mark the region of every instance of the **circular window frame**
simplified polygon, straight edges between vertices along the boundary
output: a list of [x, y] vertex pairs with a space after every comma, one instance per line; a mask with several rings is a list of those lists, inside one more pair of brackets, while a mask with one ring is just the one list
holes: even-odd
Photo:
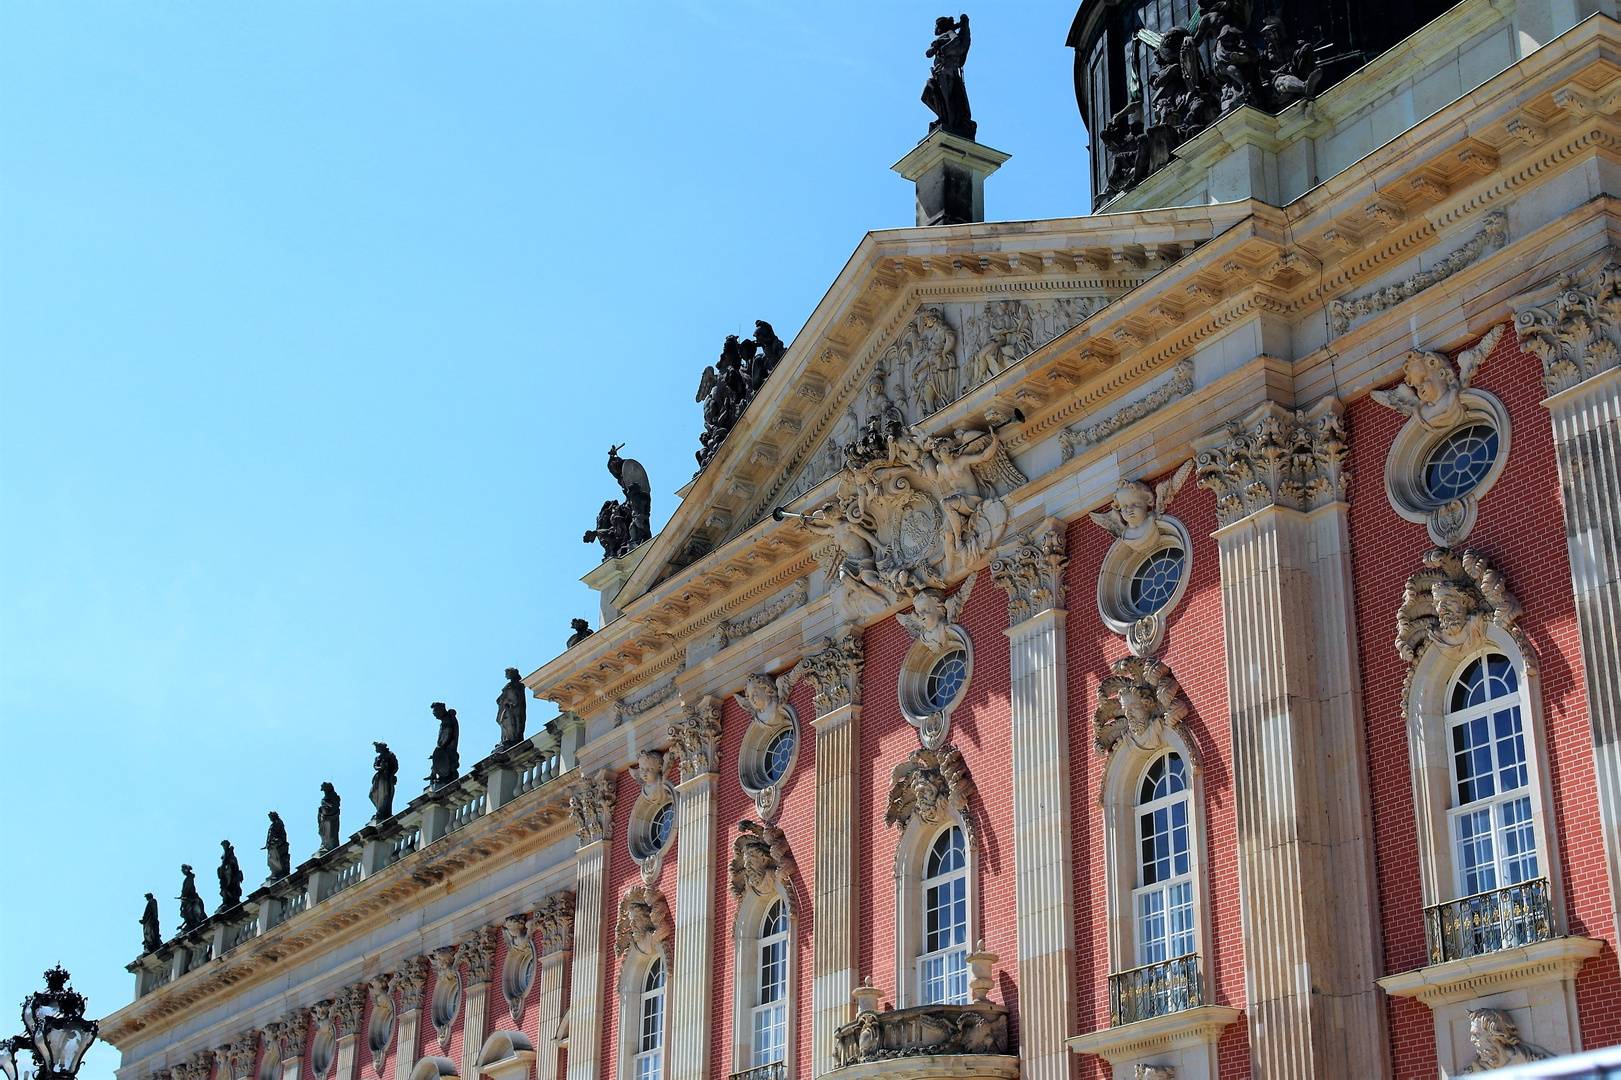
[[[974, 659], [972, 644], [967, 633], [961, 626], [953, 624], [945, 629], [943, 643], [933, 647], [922, 641], [914, 642], [903, 661], [897, 685], [898, 701], [903, 715], [912, 726], [918, 729], [921, 742], [926, 749], [935, 750], [946, 744], [952, 715], [966, 696], [973, 679]], [[945, 657], [957, 651], [963, 652], [965, 670], [962, 683], [952, 701], [941, 709], [934, 709], [928, 701], [928, 679], [936, 664]]]
[[[676, 816], [676, 792], [668, 781], [662, 780], [639, 797], [633, 807], [628, 826], [627, 846], [632, 857], [640, 867], [644, 880], [650, 882], [657, 877], [664, 857], [678, 833], [678, 822]], [[658, 812], [667, 806], [671, 809], [670, 830], [663, 843], [656, 846], [652, 843], [653, 824]]]
[[[1191, 576], [1193, 561], [1193, 546], [1187, 529], [1176, 517], [1161, 513], [1157, 518], [1158, 527], [1152, 538], [1132, 543], [1117, 539], [1105, 555], [1098, 575], [1097, 604], [1101, 619], [1110, 630], [1124, 638], [1131, 653], [1140, 657], [1152, 656], [1163, 642], [1167, 619], [1185, 596]], [[1131, 597], [1132, 585], [1139, 567], [1159, 553], [1173, 548], [1182, 550], [1182, 573], [1169, 598], [1154, 613], [1146, 615], [1139, 612]]]
[[[741, 787], [755, 803], [757, 812], [762, 820], [772, 821], [779, 810], [782, 792], [795, 771], [803, 742], [803, 735], [797, 711], [784, 701], [780, 712], [787, 718], [772, 724], [754, 718], [746, 731], [738, 755], [738, 774]], [[771, 743], [784, 731], [792, 733], [793, 746], [781, 775], [774, 782], [767, 777], [766, 770]]]
[[[1415, 414], [1409, 418], [1393, 440], [1385, 464], [1385, 490], [1392, 509], [1405, 520], [1425, 524], [1431, 541], [1441, 547], [1454, 547], [1468, 536], [1475, 524], [1479, 504], [1502, 475], [1512, 449], [1512, 429], [1508, 412], [1500, 400], [1487, 391], [1470, 389], [1460, 393], [1458, 400], [1459, 411], [1454, 422], [1442, 428], [1431, 427]], [[1476, 426], [1492, 427], [1498, 437], [1498, 453], [1483, 479], [1469, 492], [1449, 501], [1431, 495], [1426, 476], [1431, 453], [1444, 441], [1462, 430]]]

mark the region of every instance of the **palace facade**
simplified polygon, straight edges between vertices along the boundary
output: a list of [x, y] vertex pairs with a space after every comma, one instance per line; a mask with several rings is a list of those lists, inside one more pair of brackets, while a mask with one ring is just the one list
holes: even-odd
[[[918, 184], [919, 219], [964, 221], [869, 233], [656, 536], [586, 575], [601, 596], [602, 626], [522, 680], [559, 715], [533, 734], [134, 961], [135, 999], [101, 1023], [128, 1080], [856, 1080], [881, 1078], [1431, 1078], [1621, 1041], [1621, 27], [1612, 3], [1464, 0], [1276, 113], [1238, 103], [1135, 176], [1096, 147], [1098, 181], [1122, 180], [1093, 215], [1042, 221], [983, 222], [985, 179], [1007, 155], [939, 131], [896, 167]], [[1159, 92], [1088, 68], [1118, 7], [1087, 0], [1075, 24], [1078, 81], [1142, 108]]]

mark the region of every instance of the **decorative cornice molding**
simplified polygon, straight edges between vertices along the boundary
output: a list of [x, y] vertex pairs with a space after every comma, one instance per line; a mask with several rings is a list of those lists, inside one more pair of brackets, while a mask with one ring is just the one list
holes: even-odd
[[1551, 397], [1621, 364], [1621, 253], [1612, 248], [1580, 272], [1560, 275], [1549, 298], [1546, 288], [1511, 301], [1515, 314], [1515, 331], [1525, 350], [1542, 360], [1545, 393]]
[[720, 709], [714, 698], [706, 696], [685, 707], [682, 718], [668, 726], [667, 731], [673, 741], [673, 747], [680, 761], [681, 777], [683, 781], [718, 771], [721, 733]]
[[568, 810], [576, 825], [580, 845], [613, 839], [613, 811], [617, 796], [617, 786], [610, 771], [602, 770], [592, 776], [583, 778], [568, 789]]
[[846, 705], [860, 705], [864, 664], [864, 648], [862, 634], [852, 629], [837, 637], [824, 637], [820, 651], [802, 658], [794, 672], [811, 685], [814, 692], [814, 705], [818, 715], [824, 715]]
[[1222, 429], [1196, 442], [1196, 483], [1214, 493], [1219, 525], [1228, 526], [1268, 506], [1277, 505], [1299, 510], [1310, 510], [1346, 499], [1349, 480], [1346, 436], [1338, 400], [1329, 396], [1308, 409], [1291, 410], [1268, 400], [1240, 420], [1229, 421]]
[[1062, 461], [1069, 461], [1078, 449], [1084, 449], [1105, 440], [1117, 432], [1148, 416], [1170, 402], [1191, 393], [1194, 388], [1194, 364], [1190, 358], [1176, 362], [1172, 370], [1172, 378], [1143, 397], [1119, 410], [1105, 420], [1082, 427], [1067, 428], [1059, 433]]
[[1436, 284], [1473, 264], [1487, 251], [1500, 249], [1507, 242], [1507, 211], [1495, 208], [1484, 215], [1481, 228], [1464, 244], [1429, 269], [1415, 274], [1397, 284], [1357, 297], [1343, 300], [1333, 299], [1329, 301], [1331, 321], [1335, 335], [1346, 333], [1355, 318], [1384, 311]]
[[1065, 588], [1063, 577], [1067, 562], [1065, 529], [1060, 521], [1050, 517], [1021, 534], [1012, 545], [1003, 548], [991, 561], [990, 569], [993, 582], [1008, 595], [1009, 626], [1016, 626], [1042, 611], [1064, 607]]

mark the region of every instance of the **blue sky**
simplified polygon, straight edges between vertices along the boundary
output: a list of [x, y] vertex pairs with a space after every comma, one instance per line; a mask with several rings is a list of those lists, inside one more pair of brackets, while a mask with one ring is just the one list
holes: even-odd
[[[402, 794], [426, 771], [435, 699], [461, 710], [464, 763], [495, 742], [494, 700], [509, 664], [528, 672], [560, 652], [572, 616], [595, 617], [595, 596], [576, 580], [598, 561], [579, 536], [615, 488], [603, 465], [605, 447], [622, 440], [653, 477], [655, 526], [691, 474], [701, 419], [693, 391], [724, 337], [765, 318], [790, 340], [866, 230], [911, 225], [911, 187], [888, 169], [927, 131], [919, 98], [935, 6], [915, 3], [496, 3], [5, 3], [0, 10], [0, 751], [6, 765], [0, 831], [11, 873], [0, 898], [0, 1002], [17, 1000], [60, 960], [100, 1015], [128, 1002], [143, 891], [159, 895], [166, 932], [176, 927], [180, 862], [192, 861], [212, 906], [219, 839], [232, 839], [256, 885], [268, 809], [287, 818], [297, 859], [313, 852], [320, 781], [336, 782], [348, 832], [366, 819], [371, 739], [387, 740], [402, 759]], [[1073, 2], [978, 4], [967, 80], [982, 141], [1014, 156], [987, 188], [993, 220], [1085, 213], [1085, 135], [1074, 105], [1067, 34]], [[98, 1050], [82, 1075], [110, 1076], [116, 1054]]]

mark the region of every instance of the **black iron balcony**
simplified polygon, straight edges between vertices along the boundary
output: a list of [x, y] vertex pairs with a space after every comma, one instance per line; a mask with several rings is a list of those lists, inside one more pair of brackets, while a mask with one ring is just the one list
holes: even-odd
[[1448, 961], [1498, 952], [1554, 937], [1553, 908], [1548, 878], [1542, 878], [1441, 903], [1425, 909], [1426, 935], [1429, 965], [1434, 966]]
[[1110, 1027], [1118, 1026], [1199, 1007], [1206, 1004], [1197, 954], [1191, 954], [1109, 975]]
[[779, 1061], [730, 1074], [729, 1080], [786, 1080], [786, 1064]]

